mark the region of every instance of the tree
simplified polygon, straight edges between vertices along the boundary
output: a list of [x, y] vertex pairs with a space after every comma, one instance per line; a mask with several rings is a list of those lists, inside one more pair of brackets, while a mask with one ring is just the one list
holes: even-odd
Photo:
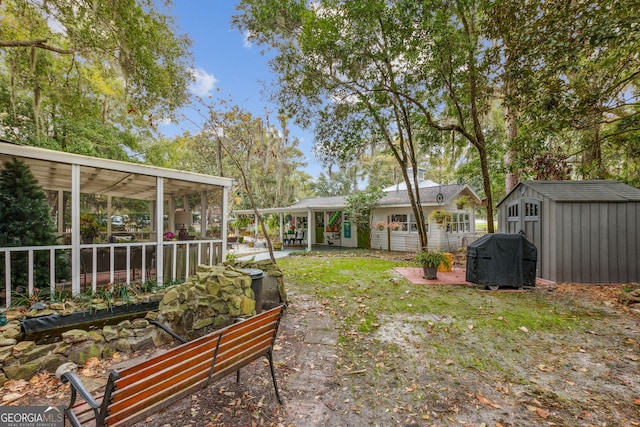
[[[234, 18], [235, 25], [248, 31], [255, 40], [278, 50], [279, 54], [271, 63], [281, 79], [277, 98], [287, 111], [293, 112], [301, 125], [311, 126], [313, 119], [322, 131], [328, 123], [347, 121], [350, 125], [335, 126], [330, 138], [318, 140], [320, 144], [333, 144], [335, 153], [339, 148], [345, 156], [356, 152], [366, 143], [363, 135], [369, 134], [386, 143], [388, 151], [396, 160], [403, 173], [417, 222], [421, 245], [426, 246], [427, 241], [416, 178], [411, 182], [406, 171], [410, 167], [417, 169], [420, 154], [416, 141], [429, 128], [442, 132], [454, 131], [477, 149], [484, 193], [488, 201], [489, 231], [493, 231], [492, 191], [487, 158], [488, 149], [482, 121], [487, 112], [492, 93], [488, 85], [488, 69], [482, 55], [483, 40], [480, 33], [477, 18], [480, 13], [473, 2], [459, 1], [437, 2], [388, 2], [373, 0], [335, 4], [329, 1], [317, 2], [308, 8], [296, 1], [281, 1], [276, 4], [259, 0], [243, 0], [238, 7], [242, 14]], [[316, 132], [322, 138], [327, 132]]]
[[[22, 161], [14, 159], [4, 163], [0, 173], [0, 247], [43, 246], [55, 245], [59, 243], [56, 235], [53, 221], [49, 213], [46, 195], [30, 171], [28, 166]], [[28, 286], [28, 278], [29, 267], [27, 254], [23, 252], [12, 252], [11, 257], [11, 279], [13, 287], [19, 286], [24, 287]], [[36, 286], [44, 286], [49, 283], [49, 251], [36, 251], [34, 255], [34, 282]], [[57, 251], [56, 264], [56, 279], [69, 278], [69, 264], [67, 256], [61, 251]], [[5, 265], [3, 261], [0, 266], [0, 272], [4, 278], [5, 270]]]
[[[640, 63], [637, 53], [639, 42], [637, 23], [640, 6], [635, 2], [612, 0], [562, 2], [558, 1], [541, 1], [526, 2], [509, 0], [493, 3], [487, 14], [486, 28], [505, 64], [500, 73], [502, 81], [511, 88], [506, 91], [504, 101], [507, 108], [518, 111], [517, 123], [525, 131], [517, 140], [520, 162], [531, 168], [532, 151], [548, 152], [560, 146], [583, 178], [605, 178], [611, 176], [630, 177], [626, 172], [620, 173], [620, 157], [631, 160], [630, 165], [637, 161], [633, 149], [638, 130], [638, 91]], [[533, 146], [527, 150], [526, 144]]]
[[346, 201], [348, 205], [346, 211], [351, 219], [357, 225], [357, 233], [359, 237], [359, 241], [361, 235], [367, 236], [368, 247], [371, 248], [371, 228], [373, 216], [373, 211], [379, 204], [380, 199], [385, 195], [380, 189], [373, 188], [366, 191], [359, 191], [354, 194], [348, 196]]
[[[287, 131], [281, 132], [259, 117], [255, 117], [238, 106], [232, 105], [222, 112], [209, 108], [209, 117], [204, 126], [200, 142], [207, 141], [222, 148], [223, 160], [232, 165], [233, 176], [237, 179], [241, 187], [238, 195], [241, 203], [246, 198], [248, 205], [254, 212], [258, 225], [265, 236], [272, 261], [275, 262], [271, 240], [263, 217], [257, 207], [277, 207], [292, 200], [294, 192], [292, 182], [296, 175], [294, 172], [301, 153], [297, 148], [297, 141], [290, 142], [286, 139]], [[211, 144], [202, 147], [201, 153], [212, 153], [217, 150], [210, 150]]]
[[129, 153], [140, 153], [139, 140], [150, 135], [158, 118], [168, 116], [186, 101], [188, 84], [193, 79], [190, 66], [189, 39], [176, 33], [170, 18], [158, 12], [160, 3], [149, 0], [117, 0], [109, 2], [52, 0], [43, 2], [30, 0], [8, 0], [0, 3], [4, 23], [0, 28], [0, 99], [6, 108], [0, 119], [3, 137], [25, 143], [65, 151], [111, 158], [126, 159]]

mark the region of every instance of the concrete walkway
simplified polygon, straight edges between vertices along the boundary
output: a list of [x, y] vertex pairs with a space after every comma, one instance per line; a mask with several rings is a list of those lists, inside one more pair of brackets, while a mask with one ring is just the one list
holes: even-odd
[[[239, 255], [238, 260], [245, 261], [252, 261], [250, 260], [260, 261], [265, 259], [269, 259], [270, 257], [268, 250], [263, 250], [259, 251], [256, 251], [248, 254], [244, 253]], [[278, 251], [274, 251], [274, 256], [276, 259], [288, 256], [290, 254], [295, 251], [288, 249], [283, 249]]]
[[[289, 297], [291, 301], [280, 327], [281, 345], [294, 349], [291, 359], [282, 361], [291, 369], [281, 389], [286, 392], [286, 402], [289, 422], [296, 427], [337, 425], [329, 420], [335, 415], [331, 405], [331, 389], [336, 386], [335, 369], [337, 357], [338, 328], [331, 314], [322, 307], [315, 298], [291, 290]], [[280, 356], [276, 350], [275, 359]]]

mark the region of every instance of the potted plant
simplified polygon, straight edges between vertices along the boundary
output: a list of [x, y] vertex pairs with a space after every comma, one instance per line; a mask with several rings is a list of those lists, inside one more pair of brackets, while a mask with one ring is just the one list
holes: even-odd
[[463, 209], [467, 206], [471, 205], [472, 204], [472, 200], [470, 196], [463, 194], [458, 197], [454, 202], [456, 205], [457, 209]]
[[82, 214], [80, 217], [80, 234], [82, 238], [82, 243], [93, 243], [94, 238], [98, 236], [100, 232], [100, 228], [98, 223], [95, 217], [89, 214]]
[[428, 280], [433, 280], [437, 279], [437, 271], [441, 264], [448, 268], [449, 264], [447, 256], [443, 252], [435, 251], [422, 250], [416, 254], [415, 261], [423, 267], [424, 276], [422, 277]]
[[283, 244], [279, 237], [274, 237], [272, 240], [272, 245], [274, 250], [282, 250]]
[[438, 209], [433, 211], [429, 214], [428, 218], [430, 221], [434, 221], [438, 224], [442, 224], [446, 222], [449, 222], [452, 218], [452, 214], [444, 210], [443, 210]]

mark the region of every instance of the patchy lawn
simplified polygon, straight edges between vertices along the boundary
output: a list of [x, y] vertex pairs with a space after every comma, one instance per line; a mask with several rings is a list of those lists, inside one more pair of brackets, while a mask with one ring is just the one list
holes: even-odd
[[[393, 267], [408, 265], [404, 255], [389, 257], [384, 253], [356, 253], [312, 254], [279, 259], [290, 294], [290, 306], [282, 322], [274, 357], [285, 405], [277, 406], [269, 374], [261, 361], [243, 371], [243, 380], [237, 385], [232, 376], [176, 404], [141, 425], [156, 426], [261, 426], [392, 426], [640, 426], [640, 316], [618, 303], [618, 296], [628, 290], [629, 285], [591, 286], [553, 285], [520, 291], [509, 290], [485, 291], [466, 286], [414, 285], [396, 274]], [[29, 402], [65, 403], [64, 390], [43, 376], [19, 390]], [[330, 330], [337, 331], [337, 344], [313, 348], [308, 339], [310, 326], [320, 321]], [[318, 369], [325, 375], [321, 381], [300, 381]]]

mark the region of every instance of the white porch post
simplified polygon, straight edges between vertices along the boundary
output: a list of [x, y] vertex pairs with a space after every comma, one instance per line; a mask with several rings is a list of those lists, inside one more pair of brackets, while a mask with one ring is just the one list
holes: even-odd
[[107, 238], [112, 235], [112, 224], [111, 220], [112, 214], [112, 196], [108, 194], [107, 199]]
[[63, 235], [65, 231], [64, 225], [64, 193], [63, 189], [58, 191], [57, 203], [58, 207], [57, 208], [58, 216], [57, 227], [59, 235]]
[[207, 218], [208, 204], [208, 200], [206, 191], [202, 191], [201, 194], [200, 207], [201, 211], [200, 218], [200, 236], [201, 238], [205, 237], [208, 227]]
[[228, 214], [229, 216], [228, 207], [229, 187], [223, 187], [223, 191], [221, 213], [221, 230], [222, 248], [221, 252], [222, 256], [221, 262], [224, 262], [226, 260], [227, 248], [227, 234]]
[[80, 293], [80, 272], [81, 266], [80, 259], [81, 255], [80, 250], [80, 173], [81, 166], [77, 164], [72, 164], [71, 175], [71, 222], [72, 226], [71, 231], [72, 257], [71, 269], [72, 275], [72, 294], [75, 295]]
[[[307, 251], [311, 251], [312, 249], [312, 236], [315, 240], [315, 228], [316, 230], [315, 224], [312, 224], [312, 213], [311, 209], [308, 209], [307, 214]], [[313, 229], [313, 234], [312, 232]]]
[[161, 286], [164, 282], [163, 274], [164, 270], [164, 260], [163, 253], [164, 249], [163, 242], [163, 227], [164, 205], [163, 201], [164, 185], [163, 177], [156, 177], [156, 213], [155, 220], [156, 228], [155, 226], [156, 234], [156, 269], [157, 283]]

